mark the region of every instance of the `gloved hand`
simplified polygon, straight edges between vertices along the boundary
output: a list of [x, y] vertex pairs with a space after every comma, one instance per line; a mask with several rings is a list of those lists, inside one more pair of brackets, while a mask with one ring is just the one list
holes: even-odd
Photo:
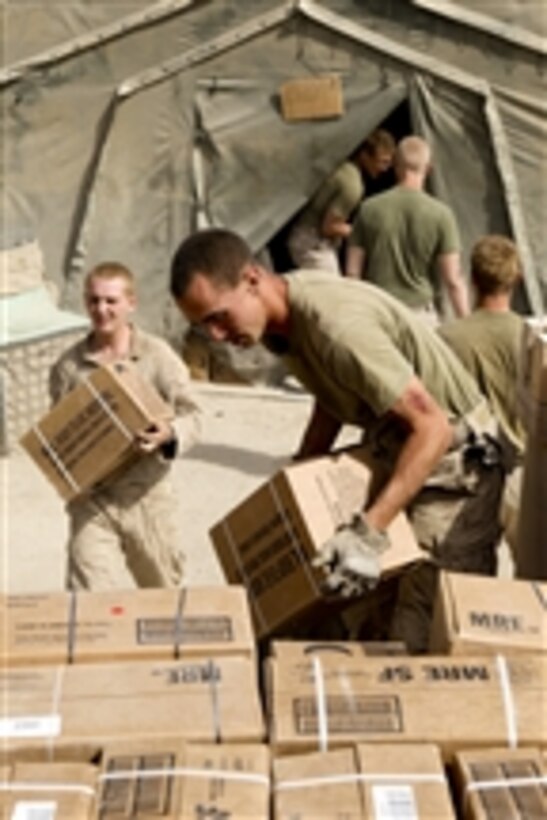
[[327, 593], [336, 594], [344, 598], [357, 597], [376, 586], [380, 575], [380, 556], [390, 545], [389, 538], [385, 532], [372, 528], [361, 515], [356, 515], [349, 524], [342, 525], [334, 535], [323, 544], [318, 555], [313, 561], [314, 566], [324, 568], [328, 573], [324, 583], [324, 588]]

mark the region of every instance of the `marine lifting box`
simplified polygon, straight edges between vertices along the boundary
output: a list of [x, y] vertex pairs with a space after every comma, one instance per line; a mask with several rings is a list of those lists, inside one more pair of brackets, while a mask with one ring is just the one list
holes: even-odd
[[430, 639], [429, 651], [434, 654], [447, 653], [453, 655], [490, 652], [494, 653], [503, 652], [530, 651], [547, 653], [547, 583], [514, 579], [482, 576], [460, 573], [440, 572]]
[[[244, 584], [248, 592], [258, 639], [275, 634], [329, 605], [322, 591], [324, 570], [312, 567], [312, 561], [325, 541], [332, 536], [341, 524], [349, 522], [354, 514], [363, 510], [368, 496], [371, 474], [369, 469], [360, 458], [361, 450], [357, 448], [335, 455], [322, 457], [291, 465], [278, 472], [229, 513], [209, 531], [228, 583]], [[390, 576], [423, 557], [406, 515], [401, 512], [387, 530], [391, 545], [381, 556], [382, 578]]]
[[178, 589], [146, 589], [111, 591], [85, 591], [0, 595], [3, 628], [0, 632], [0, 660], [7, 666], [101, 662], [113, 660], [164, 660], [193, 657], [226, 656], [255, 657], [255, 642], [247, 596], [244, 588], [231, 585], [212, 587], [185, 587]]
[[135, 460], [139, 455], [135, 442], [136, 434], [150, 426], [156, 419], [172, 419], [173, 412], [156, 391], [130, 363], [121, 362], [99, 367], [84, 378], [73, 390], [68, 393], [21, 438], [22, 445], [65, 501], [71, 500], [108, 478], [111, 473]]

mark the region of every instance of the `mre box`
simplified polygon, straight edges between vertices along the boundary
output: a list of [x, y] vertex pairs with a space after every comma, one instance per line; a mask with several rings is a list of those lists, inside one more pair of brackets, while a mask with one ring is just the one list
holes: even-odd
[[138, 452], [134, 444], [136, 434], [158, 419], [170, 419], [173, 412], [150, 384], [142, 378], [134, 366], [127, 363], [116, 363], [97, 368], [68, 393], [22, 437], [21, 443], [63, 498], [69, 500], [87, 491], [104, 480], [115, 470], [138, 457]]
[[468, 654], [475, 652], [511, 652], [518, 651], [547, 652], [547, 583], [532, 581], [444, 572], [440, 575], [429, 646], [431, 653]]
[[186, 587], [178, 589], [144, 589], [109, 591], [80, 591], [24, 594], [0, 596], [3, 629], [0, 633], [0, 659], [3, 665], [12, 666], [76, 663], [97, 663], [114, 660], [164, 660], [193, 657], [242, 656], [253, 659], [255, 655], [255, 643], [247, 597], [243, 587], [230, 586]]
[[[311, 565], [324, 542], [333, 535], [339, 526], [350, 521], [354, 514], [363, 510], [367, 499], [371, 474], [358, 455], [360, 451], [356, 449], [291, 465], [278, 472], [211, 529], [210, 535], [227, 579], [231, 583], [243, 584], [247, 588], [258, 639], [274, 634], [325, 604], [322, 586], [324, 571]], [[400, 513], [387, 530], [392, 545], [381, 555], [382, 576], [386, 577], [423, 557], [406, 515]]]

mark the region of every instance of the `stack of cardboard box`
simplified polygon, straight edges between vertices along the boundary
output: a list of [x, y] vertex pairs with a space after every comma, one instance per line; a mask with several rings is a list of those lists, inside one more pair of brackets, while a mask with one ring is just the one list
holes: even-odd
[[[372, 476], [363, 459], [363, 453], [358, 447], [336, 455], [313, 459], [291, 465], [280, 471], [211, 528], [210, 535], [226, 577], [230, 583], [243, 584], [248, 592], [257, 637], [260, 641], [273, 636], [288, 637], [306, 621], [318, 621], [342, 610], [348, 603], [329, 599], [323, 591], [324, 571], [313, 566], [313, 561], [323, 543], [366, 504]], [[380, 558], [383, 579], [394, 575], [423, 557], [407, 518], [401, 512], [388, 529], [390, 546]]]

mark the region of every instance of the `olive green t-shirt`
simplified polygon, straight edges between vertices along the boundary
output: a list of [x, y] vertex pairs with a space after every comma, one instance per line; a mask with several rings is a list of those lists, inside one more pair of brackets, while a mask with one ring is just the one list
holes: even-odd
[[439, 290], [437, 263], [439, 255], [456, 252], [460, 249], [459, 234], [453, 214], [447, 206], [423, 191], [398, 186], [363, 202], [355, 219], [348, 245], [363, 248], [365, 252], [365, 279], [378, 285], [412, 308], [420, 308], [432, 303]]
[[286, 276], [290, 315], [290, 329], [285, 359], [289, 368], [332, 415], [344, 423], [370, 427], [387, 413], [400, 397], [414, 375], [421, 379], [426, 388], [451, 417], [461, 417], [481, 402], [481, 396], [473, 379], [439, 336], [401, 303], [377, 287], [357, 280], [337, 278], [315, 271], [300, 271]]
[[347, 220], [358, 205], [364, 194], [364, 187], [360, 171], [353, 162], [347, 161], [342, 164], [320, 187], [310, 201], [298, 221], [298, 226], [312, 227], [319, 232], [327, 211], [331, 211], [344, 220]]
[[479, 309], [467, 317], [450, 322], [440, 327], [438, 332], [452, 348], [469, 371], [473, 374], [483, 394], [488, 398], [504, 432], [521, 453], [524, 449], [525, 432], [518, 416], [516, 396], [516, 386], [519, 356], [523, 327], [523, 319], [513, 311], [495, 312]]

